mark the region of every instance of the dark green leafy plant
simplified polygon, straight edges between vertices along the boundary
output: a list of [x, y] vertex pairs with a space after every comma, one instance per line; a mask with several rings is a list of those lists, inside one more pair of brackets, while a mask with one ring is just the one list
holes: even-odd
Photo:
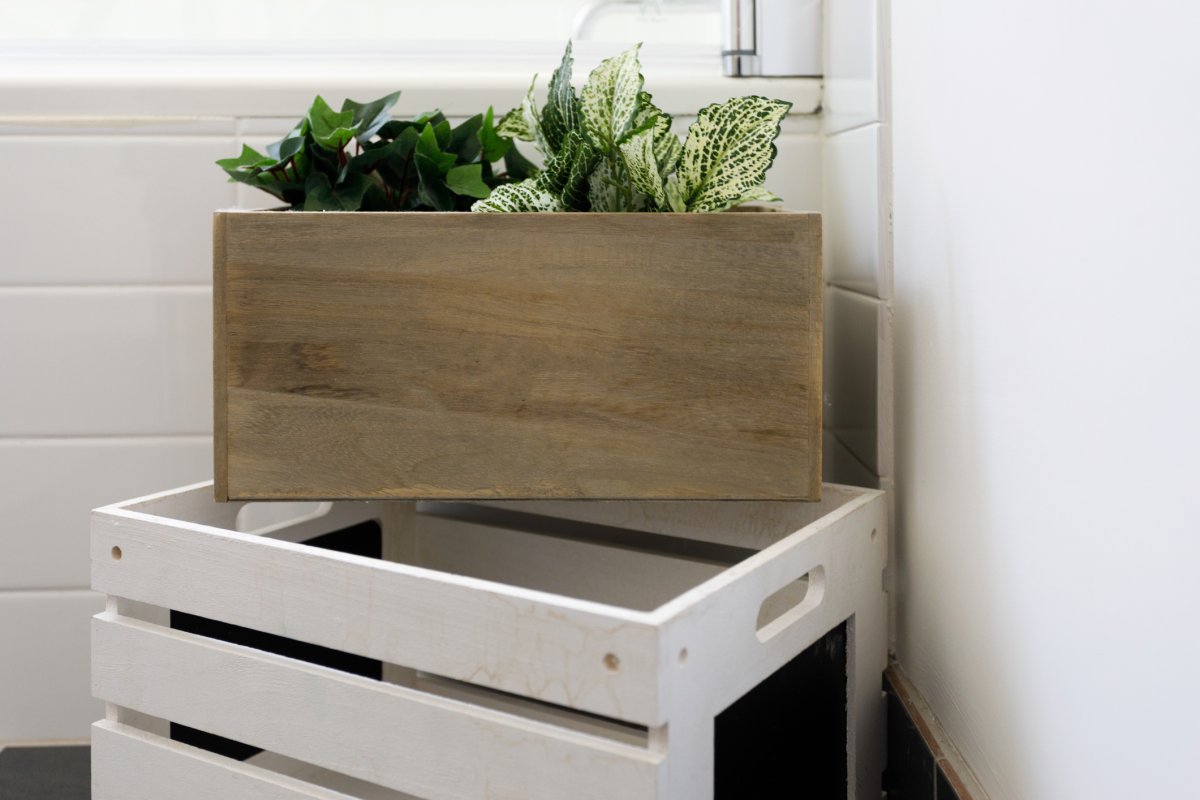
[[670, 131], [671, 117], [653, 104], [651, 95], [644, 91], [638, 52], [640, 45], [604, 62], [591, 72], [578, 97], [571, 84], [572, 56], [569, 42], [561, 63], [552, 75], [545, 106], [539, 111], [534, 96], [536, 76], [522, 106], [506, 114], [498, 127], [499, 134], [533, 142], [545, 157], [545, 168], [535, 177], [497, 187], [490, 197], [476, 202], [471, 210], [490, 212], [543, 211], [721, 211], [746, 202], [779, 200], [763, 188], [766, 172], [774, 160], [780, 123], [792, 104], [756, 96], [735, 98], [700, 110], [683, 143]]
[[[298, 210], [317, 211], [439, 211], [468, 210], [476, 200], [488, 197], [494, 188], [536, 174], [536, 169], [515, 149], [510, 138], [497, 132], [491, 108], [452, 128], [441, 112], [430, 112], [409, 120], [390, 120], [389, 112], [399, 96], [398, 92], [368, 103], [346, 100], [337, 112], [318, 96], [303, 119], [286, 136], [268, 146], [264, 155], [245, 145], [239, 157], [217, 161], [231, 179], [264, 190]], [[503, 161], [503, 171], [497, 172], [494, 164]]]

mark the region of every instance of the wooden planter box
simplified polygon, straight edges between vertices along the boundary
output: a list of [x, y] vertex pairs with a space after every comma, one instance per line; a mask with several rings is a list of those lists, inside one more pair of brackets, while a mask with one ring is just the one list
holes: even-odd
[[297, 213], [225, 211], [214, 216], [214, 250], [216, 495], [218, 499], [487, 498], [816, 499], [820, 491], [822, 270], [819, 215], [806, 213], [636, 214]]
[[[216, 503], [208, 483], [99, 509], [91, 517], [92, 588], [110, 596], [107, 610], [92, 620], [92, 689], [110, 711], [93, 729], [93, 800], [275, 800], [375, 798], [438, 800], [732, 800], [797, 796], [879, 799], [883, 761], [886, 618], [881, 576], [887, 554], [886, 505], [879, 491], [827, 485], [821, 503], [537, 502], [464, 503], [334, 502], [292, 521], [248, 524], [241, 503]], [[814, 653], [838, 663], [837, 676], [817, 690], [792, 665]], [[833, 729], [819, 725], [823, 707], [835, 716]]]

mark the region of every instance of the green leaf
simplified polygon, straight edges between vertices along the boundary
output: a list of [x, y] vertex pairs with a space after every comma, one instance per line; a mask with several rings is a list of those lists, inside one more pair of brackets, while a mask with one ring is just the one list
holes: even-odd
[[286, 162], [302, 150], [309, 127], [307, 117], [300, 120], [294, 128], [281, 139], [268, 145], [266, 151], [280, 162]]
[[540, 171], [538, 167], [521, 153], [514, 143], [504, 158], [505, 169], [509, 177], [518, 181], [537, 175]]
[[719, 211], [737, 204], [749, 192], [761, 186], [777, 151], [773, 142], [780, 132], [780, 123], [790, 107], [790, 103], [757, 96], [731, 98], [724, 103], [711, 105], [701, 110], [689, 129], [683, 148], [678, 174], [680, 187], [689, 211]]
[[[390, 141], [384, 140], [365, 144], [361, 153], [349, 159], [344, 171], [351, 172], [368, 173], [380, 163], [392, 157], [401, 149], [404, 141], [403, 139], [395, 139]], [[415, 139], [415, 132], [412, 138]]]
[[420, 144], [418, 144], [418, 151], [414, 158], [419, 178], [418, 194], [422, 202], [438, 211], [452, 211], [454, 207], [454, 197], [446, 185], [444, 175], [445, 171], [432, 159], [420, 152]]
[[471, 210], [475, 212], [550, 212], [563, 210], [556, 198], [544, 190], [538, 183], [537, 179], [528, 179], [517, 183], [507, 184], [497, 187], [487, 199], [476, 201]]
[[361, 207], [363, 196], [372, 184], [370, 180], [364, 175], [356, 173], [349, 176], [346, 182], [333, 187], [327, 176], [321, 173], [312, 173], [305, 184], [306, 198], [304, 204], [304, 211], [356, 211]]
[[443, 119], [438, 122], [429, 122], [433, 127], [438, 147], [442, 150], [446, 150], [449, 146], [452, 131], [451, 126], [448, 120]]
[[620, 145], [620, 149], [630, 181], [638, 190], [648, 198], [651, 207], [657, 210], [666, 208], [668, 204], [664, 186], [664, 181], [655, 157], [654, 148], [654, 128], [649, 128], [636, 134]]
[[632, 132], [635, 116], [639, 109], [639, 96], [643, 84], [638, 57], [640, 44], [623, 53], [604, 61], [592, 71], [581, 93], [581, 112], [584, 129], [593, 145], [604, 154], [611, 153]]
[[388, 120], [388, 112], [397, 101], [400, 95], [399, 90], [376, 100], [361, 104], [349, 99], [345, 100], [342, 107], [342, 112], [351, 112], [353, 123], [358, 129], [357, 135], [360, 142], [366, 143]]
[[510, 140], [502, 137], [498, 134], [493, 124], [493, 109], [490, 105], [484, 115], [482, 125], [479, 131], [479, 139], [482, 149], [482, 158], [489, 162], [499, 161], [507, 152], [511, 144]]
[[456, 156], [452, 153], [443, 153], [438, 142], [438, 136], [432, 124], [426, 123], [416, 143], [416, 153], [430, 161], [438, 170], [442, 174], [446, 173], [456, 162]]
[[460, 163], [470, 163], [475, 161], [480, 154], [482, 147], [479, 132], [483, 125], [484, 114], [476, 114], [453, 129], [447, 150], [455, 153]]
[[321, 96], [317, 96], [307, 116], [311, 134], [315, 142], [324, 149], [335, 152], [341, 150], [360, 130], [355, 122], [353, 111], [335, 112], [324, 100]]
[[546, 105], [542, 113], [541, 122], [545, 137], [550, 147], [556, 150], [560, 147], [567, 134], [577, 129], [580, 123], [579, 101], [571, 84], [571, 79], [573, 62], [571, 41], [568, 42], [559, 67], [554, 71], [549, 86], [549, 91]]
[[246, 182], [263, 169], [277, 164], [277, 159], [263, 155], [247, 145], [243, 145], [241, 155], [231, 158], [221, 159], [215, 162], [229, 174], [231, 181]]
[[506, 113], [500, 121], [496, 128], [497, 135], [528, 142], [534, 141], [534, 132], [528, 125], [526, 121], [523, 107], [517, 107]]
[[482, 164], [469, 164], [452, 167], [446, 175], [446, 184], [450, 190], [457, 194], [478, 198], [487, 198], [492, 191], [481, 179]]

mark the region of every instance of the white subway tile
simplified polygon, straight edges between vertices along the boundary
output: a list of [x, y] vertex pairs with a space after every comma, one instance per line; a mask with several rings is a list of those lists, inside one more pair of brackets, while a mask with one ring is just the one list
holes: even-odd
[[211, 434], [212, 313], [210, 288], [0, 289], [0, 341], [8, 343], [0, 352], [0, 436], [15, 437], [58, 435]]
[[90, 724], [104, 715], [103, 703], [90, 697], [90, 617], [104, 610], [105, 596], [88, 591], [0, 592], [0, 642], [4, 648], [0, 661], [0, 743], [88, 738]]
[[824, 427], [829, 430], [874, 474], [878, 475], [877, 440], [877, 326], [881, 303], [877, 299], [830, 286], [826, 292], [824, 338]]
[[0, 590], [86, 588], [90, 585], [88, 545], [90, 510], [99, 506], [212, 478], [212, 441], [204, 437], [181, 438], [0, 440], [0, 484], [6, 488], [0, 495]]
[[825, 68], [822, 101], [822, 110], [826, 133], [833, 133], [881, 120], [880, 55], [882, 44], [880, 25], [880, 3], [887, 0], [836, 0], [825, 4], [824, 15], [825, 38], [824, 45]]
[[151, 135], [174, 136], [233, 136], [236, 132], [236, 120], [230, 117], [211, 117], [207, 118], [187, 117], [149, 117], [131, 118], [107, 117], [24, 117], [16, 121], [9, 119], [0, 119], [0, 136], [14, 135], [19, 136], [142, 136]]
[[16, 136], [0, 138], [0, 168], [10, 186], [21, 187], [0, 196], [0, 216], [20, 223], [6, 226], [4, 267], [0, 272], [0, 285], [211, 283], [212, 210], [233, 205], [235, 193], [214, 160], [234, 154], [234, 136]]
[[876, 297], [883, 296], [887, 285], [883, 244], [888, 236], [885, 199], [881, 197], [880, 137], [886, 134], [881, 125], [875, 124], [832, 136], [825, 139], [823, 205], [826, 279], [834, 284]]
[[783, 202], [775, 205], [795, 211], [820, 211], [822, 207], [822, 145], [820, 136], [809, 134], [792, 134], [784, 133], [776, 140], [777, 156], [767, 175], [765, 187], [782, 198]]

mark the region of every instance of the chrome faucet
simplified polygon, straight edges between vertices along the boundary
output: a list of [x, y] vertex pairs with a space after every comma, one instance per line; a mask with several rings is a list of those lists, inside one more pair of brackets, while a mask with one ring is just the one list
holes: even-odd
[[723, 28], [722, 57], [725, 76], [735, 77], [758, 76], [817, 76], [821, 74], [821, 0], [722, 0]]

